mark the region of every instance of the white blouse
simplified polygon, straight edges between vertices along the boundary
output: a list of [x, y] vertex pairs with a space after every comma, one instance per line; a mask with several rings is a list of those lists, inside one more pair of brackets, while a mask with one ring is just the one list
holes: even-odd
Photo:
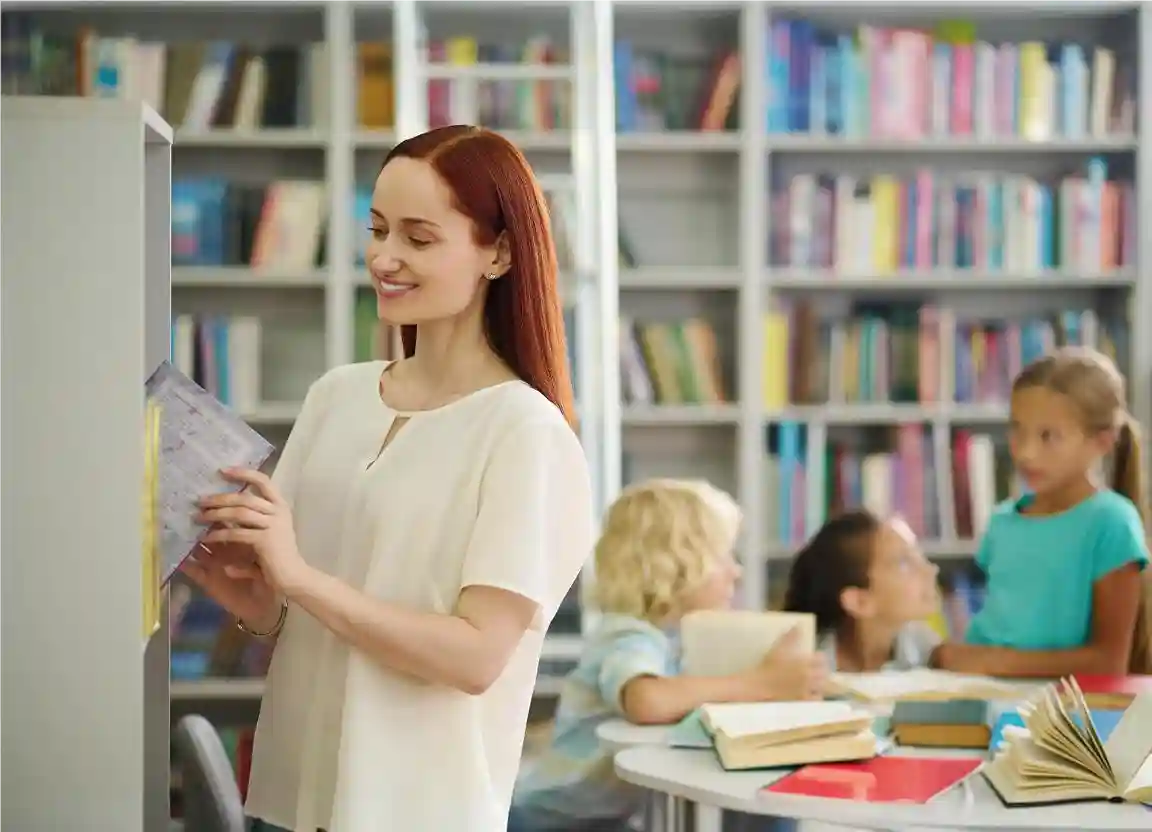
[[[251, 815], [296, 832], [504, 832], [545, 631], [593, 546], [592, 500], [587, 463], [578, 439], [554, 404], [525, 383], [514, 381], [487, 388], [431, 411], [397, 413], [380, 400], [378, 382], [387, 362], [372, 362], [333, 369], [312, 386], [274, 474], [292, 508], [300, 552], [312, 565], [380, 599], [424, 610], [450, 614], [461, 590], [471, 584], [503, 588], [536, 601], [541, 610], [500, 678], [482, 695], [471, 695], [401, 675], [350, 649], [301, 609], [291, 608], [273, 656], [257, 726], [247, 809]], [[377, 459], [383, 440], [397, 416], [410, 418]]]

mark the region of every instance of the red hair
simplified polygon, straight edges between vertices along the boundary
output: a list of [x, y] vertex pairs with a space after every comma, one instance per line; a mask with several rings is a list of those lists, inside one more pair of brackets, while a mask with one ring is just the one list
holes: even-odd
[[[545, 199], [526, 159], [510, 141], [491, 130], [463, 125], [441, 127], [410, 138], [393, 147], [382, 166], [399, 157], [423, 160], [432, 166], [453, 193], [455, 208], [472, 220], [476, 244], [493, 246], [501, 233], [506, 235], [512, 266], [505, 275], [489, 283], [484, 312], [485, 335], [493, 349], [520, 378], [546, 397], [561, 410], [570, 425], [576, 425], [572, 386], [569, 373], [562, 307], [558, 286], [558, 263]], [[404, 356], [413, 356], [416, 343], [416, 325], [401, 326]]]

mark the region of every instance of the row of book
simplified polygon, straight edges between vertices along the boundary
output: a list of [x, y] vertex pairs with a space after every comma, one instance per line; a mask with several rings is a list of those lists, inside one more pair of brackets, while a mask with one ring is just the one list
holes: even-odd
[[724, 50], [711, 57], [695, 58], [669, 51], [638, 48], [630, 40], [618, 40], [614, 46], [614, 81], [617, 131], [623, 133], [697, 130], [708, 132], [735, 129], [738, 125], [738, 92], [741, 85], [740, 59], [736, 51]]
[[[567, 80], [520, 78], [514, 79], [466, 80], [430, 79], [427, 84], [428, 118], [431, 127], [462, 123], [479, 124], [498, 130], [520, 130], [538, 132], [571, 128], [572, 122], [573, 84]], [[541, 34], [530, 38], [524, 43], [483, 43], [472, 37], [462, 36], [427, 42], [425, 60], [431, 65], [444, 65], [463, 68], [479, 64], [516, 65], [528, 68], [564, 67], [569, 64], [568, 55], [549, 36]]]
[[1132, 134], [1135, 129], [1135, 59], [1118, 63], [1115, 50], [1077, 42], [1049, 43], [1038, 41], [992, 43], [978, 38], [974, 22], [945, 20], [930, 31], [908, 27], [861, 26], [836, 32], [803, 19], [780, 19], [770, 23], [766, 81], [768, 88], [767, 128], [769, 132], [892, 138], [906, 140], [953, 136], [978, 138], [1017, 137], [1032, 140]]
[[222, 40], [205, 41], [185, 40], [169, 43], [100, 35], [92, 26], [82, 26], [71, 35], [38, 27], [34, 13], [6, 12], [3, 16], [4, 94], [102, 97], [143, 100], [174, 126], [197, 130], [232, 127], [240, 129], [279, 128], [328, 124], [328, 51], [325, 43], [266, 45], [258, 48]]
[[864, 506], [884, 516], [900, 514], [921, 540], [973, 540], [983, 533], [995, 504], [1019, 491], [1006, 450], [989, 435], [958, 428], [942, 438], [934, 428], [920, 424], [903, 424], [884, 429], [885, 441], [878, 446], [830, 439], [798, 422], [783, 422], [768, 431], [764, 475], [769, 503], [766, 514], [768, 539], [797, 544], [813, 534], [830, 517], [849, 507]]
[[[257, 315], [196, 315], [183, 313], [174, 317], [172, 327], [172, 359], [175, 366], [223, 402], [242, 414], [249, 414], [257, 410], [265, 400], [262, 391], [263, 335], [264, 323]], [[399, 353], [398, 331], [382, 324], [378, 318], [375, 292], [370, 289], [361, 289], [356, 293], [353, 312], [353, 360], [358, 362], [395, 358]]]
[[719, 344], [713, 324], [700, 318], [673, 321], [641, 322], [626, 318], [621, 320], [619, 327], [622, 400], [630, 404], [720, 404], [730, 400], [730, 388], [723, 375]]
[[765, 409], [772, 410], [800, 404], [892, 402], [1000, 404], [1007, 402], [1012, 381], [1025, 365], [1060, 346], [1083, 345], [1098, 348], [1124, 368], [1129, 350], [1129, 329], [1122, 321], [1102, 320], [1094, 309], [1058, 310], [1020, 319], [968, 316], [948, 307], [931, 304], [857, 304], [845, 318], [822, 318], [810, 302], [780, 303], [765, 316], [763, 351], [763, 392]]
[[774, 186], [770, 199], [769, 263], [778, 267], [827, 269], [837, 274], [883, 276], [909, 270], [974, 269], [995, 273], [1026, 274], [1056, 270], [1089, 275], [1106, 274], [1135, 264], [1138, 230], [1135, 191], [1132, 182], [1109, 180], [1105, 159], [1090, 159], [1084, 171], [1050, 182], [1010, 173], [974, 171], [951, 176], [924, 169], [906, 177], [884, 174], [864, 178], [846, 174], [802, 174]]
[[[1034, 139], [1132, 134], [1135, 128], [1135, 62], [1118, 61], [1114, 49], [1079, 43], [993, 43], [977, 38], [973, 23], [947, 20], [932, 30], [862, 25], [853, 30], [830, 31], [803, 19], [771, 22], [766, 69], [768, 132], [919, 138], [932, 136], [1019, 137]], [[191, 128], [326, 126], [331, 58], [324, 42], [256, 47], [226, 40], [162, 42], [102, 36], [88, 25], [69, 35], [44, 31], [29, 12], [4, 14], [5, 94], [87, 95], [141, 98], [163, 113], [170, 123]], [[704, 59], [637, 47], [622, 39], [615, 44], [613, 67], [618, 131], [721, 130], [735, 127], [741, 77], [739, 56], [732, 49]], [[427, 84], [430, 124], [482, 123], [498, 129], [553, 130], [571, 126], [571, 83], [545, 79], [433, 80]], [[465, 36], [427, 42], [425, 61], [459, 67], [478, 64], [565, 65], [569, 56], [547, 36], [532, 37], [522, 44], [486, 44]], [[357, 44], [357, 123], [367, 128], [391, 128], [395, 120], [395, 85], [391, 45], [384, 41]]]
[[175, 266], [249, 265], [255, 268], [281, 272], [306, 271], [324, 261], [328, 213], [327, 190], [323, 182], [303, 180], [283, 180], [261, 185], [232, 182], [214, 176], [174, 180], [172, 190], [172, 259]]
[[261, 381], [263, 327], [259, 317], [244, 315], [204, 315], [177, 314], [172, 321], [172, 364], [222, 402], [241, 413], [252, 413], [263, 402]]

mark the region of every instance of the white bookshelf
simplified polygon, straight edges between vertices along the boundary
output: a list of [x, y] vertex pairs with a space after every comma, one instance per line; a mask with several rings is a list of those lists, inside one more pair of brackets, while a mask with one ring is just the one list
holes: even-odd
[[[326, 182], [329, 203], [328, 252], [348, 252], [363, 220], [352, 213], [354, 187], [370, 182], [390, 146], [428, 124], [426, 84], [447, 78], [457, 85], [497, 79], [547, 79], [572, 86], [573, 131], [505, 130], [542, 175], [568, 177], [576, 190], [580, 263], [565, 281], [565, 297], [579, 312], [577, 363], [582, 423], [602, 505], [621, 485], [623, 455], [635, 477], [658, 474], [707, 476], [736, 495], [746, 510], [744, 603], [764, 604], [771, 570], [776, 577], [795, 546], [771, 539], [767, 514], [774, 504], [763, 474], [766, 428], [782, 419], [804, 422], [816, 438], [860, 434], [869, 427], [921, 421], [940, 437], [958, 425], [996, 432], [1007, 416], [1002, 405], [940, 404], [795, 405], [767, 413], [763, 405], [764, 312], [780, 299], [808, 298], [819, 311], [834, 313], [861, 299], [924, 299], [982, 314], [1020, 315], [1040, 297], [1046, 307], [1064, 304], [1124, 310], [1130, 325], [1128, 365], [1134, 413], [1152, 428], [1152, 332], [1133, 323], [1152, 319], [1149, 255], [1141, 244], [1134, 265], [1111, 273], [1003, 273], [977, 269], [933, 269], [887, 276], [831, 276], [825, 270], [770, 266], [768, 178], [818, 172], [864, 175], [926, 167], [953, 172], [989, 169], [1046, 177], [1100, 153], [1134, 175], [1140, 239], [1152, 228], [1152, 172], [1145, 130], [1133, 135], [1047, 140], [940, 138], [922, 141], [768, 134], [765, 66], [770, 22], [785, 16], [811, 18], [838, 32], [859, 24], [927, 26], [943, 17], [975, 20], [980, 37], [1009, 41], [1070, 39], [1116, 46], [1118, 60], [1130, 62], [1152, 48], [1152, 12], [1141, 2], [1006, 2], [990, 7], [919, 3], [768, 2], [594, 3], [395, 2], [212, 5], [200, 11], [174, 5], [43, 10], [37, 16], [54, 31], [76, 31], [83, 21], [110, 35], [134, 34], [145, 39], [206, 38], [221, 31], [250, 44], [325, 42], [329, 54], [327, 116], [321, 125], [279, 130], [176, 132], [174, 174], [208, 173], [254, 180], [310, 175]], [[286, 436], [305, 385], [327, 368], [352, 360], [354, 293], [365, 284], [362, 270], [340, 255], [321, 267], [286, 273], [261, 273], [240, 267], [174, 269], [174, 309], [251, 312], [275, 321], [264, 348], [265, 402], [246, 415], [277, 440]], [[618, 39], [680, 55], [703, 57], [734, 47], [741, 56], [740, 129], [730, 132], [615, 132], [613, 44]], [[622, 404], [616, 355], [620, 314], [656, 318], [701, 315], [716, 323], [732, 402], [718, 407]], [[545, 33], [572, 55], [570, 66], [424, 66], [422, 45], [429, 39], [469, 34], [479, 40], [518, 41]], [[397, 122], [391, 128], [365, 129], [357, 125], [355, 43], [391, 41]], [[973, 552], [970, 540], [925, 540], [927, 553], [942, 560], [963, 560]], [[615, 248], [618, 227], [624, 227], [639, 255], [636, 268], [619, 268]], [[546, 657], [564, 663], [572, 652], [573, 634], [551, 637]], [[1138, 96], [1137, 126], [1152, 124], [1152, 98]], [[1138, 65], [1137, 89], [1152, 90], [1152, 61]]]
[[[1143, 274], [1149, 257], [1142, 241], [1149, 226], [1147, 139], [1139, 132], [1152, 114], [1147, 101], [1148, 62], [1140, 59], [1137, 74], [1136, 134], [1033, 140], [1011, 137], [988, 138], [937, 136], [911, 142], [891, 139], [769, 134], [763, 116], [755, 121], [751, 140], [765, 160], [764, 176], [785, 179], [798, 174], [905, 175], [921, 167], [952, 176], [975, 170], [1024, 175], [1051, 181], [1095, 155], [1108, 158], [1109, 172], [1134, 181], [1138, 222], [1136, 261], [1108, 272], [1091, 269], [1046, 271], [935, 268], [884, 275], [831, 274], [823, 270], [771, 265], [761, 247], [755, 276], [762, 293], [757, 314], [778, 300], [807, 299], [818, 313], [841, 312], [852, 301], [899, 301], [918, 299], [954, 309], [960, 315], [1013, 319], [1063, 308], [1089, 308], [1127, 321], [1129, 343], [1119, 358], [1128, 371], [1133, 412], [1144, 426], [1152, 425], [1152, 342], [1138, 324], [1152, 310], [1152, 289]], [[992, 42], [1076, 42], [1086, 47], [1101, 46], [1115, 49], [1117, 66], [1133, 66], [1148, 47], [1152, 23], [1145, 3], [1004, 3], [986, 9], [923, 3], [895, 5], [819, 3], [802, 5], [766, 3], [744, 8], [745, 24], [751, 34], [745, 42], [747, 66], [764, 66], [770, 24], [776, 18], [809, 19], [826, 32], [847, 32], [855, 24], [930, 28], [944, 18], [974, 21], [977, 39]], [[770, 421], [792, 420], [804, 423], [817, 451], [808, 450], [809, 469], [822, 462], [823, 447], [833, 434], [844, 437], [874, 426], [923, 423], [938, 451], [951, 445], [951, 432], [959, 427], [1006, 437], [1007, 404], [944, 403], [938, 404], [840, 404], [792, 406], [763, 416]], [[975, 542], [948, 533], [923, 541], [926, 554], [941, 562], [966, 562], [975, 551]], [[772, 220], [764, 189], [747, 196], [755, 229], [771, 228]], [[797, 544], [777, 544], [763, 537], [768, 565], [786, 563]], [[937, 479], [952, 489], [951, 465]], [[744, 339], [741, 354], [751, 355], [759, 346]], [[819, 477], [808, 483], [810, 496], [824, 484]], [[763, 96], [763, 78], [753, 91]], [[769, 494], [755, 497], [760, 506]]]
[[3, 444], [3, 668], [5, 793], [2, 826], [18, 830], [97, 829], [154, 832], [168, 823], [169, 646], [167, 625], [146, 639], [142, 623], [141, 499], [144, 463], [144, 381], [170, 351], [170, 128], [153, 111], [129, 101], [11, 98], [3, 101]]

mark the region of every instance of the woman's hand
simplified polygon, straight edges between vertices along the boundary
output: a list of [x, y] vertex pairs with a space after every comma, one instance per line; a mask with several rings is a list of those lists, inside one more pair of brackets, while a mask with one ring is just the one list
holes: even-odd
[[218, 545], [212, 548], [198, 547], [195, 553], [182, 564], [181, 570], [220, 606], [258, 632], [264, 632], [274, 626], [280, 607], [276, 590], [265, 580], [261, 571], [255, 564], [255, 559], [250, 547], [238, 545]]
[[212, 495], [202, 500], [198, 521], [215, 527], [204, 537], [204, 544], [210, 547], [221, 544], [250, 546], [263, 580], [274, 590], [290, 596], [306, 577], [309, 568], [297, 549], [291, 513], [285, 500], [269, 477], [259, 471], [243, 469], [229, 469], [221, 472], [226, 480], [250, 487], [245, 491]]

